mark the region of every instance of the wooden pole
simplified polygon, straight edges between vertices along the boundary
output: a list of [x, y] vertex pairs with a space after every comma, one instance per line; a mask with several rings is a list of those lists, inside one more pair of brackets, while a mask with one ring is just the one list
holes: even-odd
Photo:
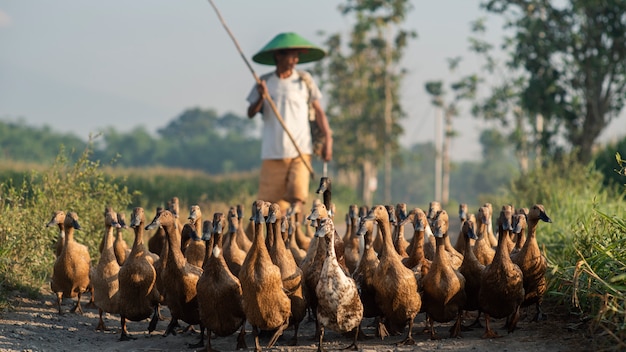
[[[268, 102], [276, 117], [286, 133], [293, 144], [303, 162], [309, 171], [312, 177], [314, 177], [314, 171], [312, 167], [309, 163], [303, 156], [302, 152], [296, 142], [293, 136], [288, 129], [282, 117], [277, 108], [270, 95], [266, 93], [263, 97]], [[252, 67], [243, 52], [234, 36], [226, 24], [218, 9], [212, 0], [208, 0], [215, 11], [220, 21], [232, 40], [241, 56], [244, 61], [252, 74], [257, 84], [261, 84], [261, 80]]]

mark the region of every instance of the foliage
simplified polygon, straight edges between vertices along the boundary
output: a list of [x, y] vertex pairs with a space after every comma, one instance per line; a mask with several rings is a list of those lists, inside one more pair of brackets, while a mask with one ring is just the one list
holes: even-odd
[[591, 161], [593, 144], [612, 119], [617, 116], [623, 107], [626, 94], [626, 8], [626, 2], [619, 0], [588, 1], [572, 0], [561, 2], [525, 0], [489, 0], [483, 2], [483, 7], [490, 13], [503, 16], [507, 20], [506, 28], [512, 31], [512, 37], [504, 39], [510, 54], [507, 64], [513, 70], [521, 70], [522, 81], [517, 81], [515, 87], [519, 89], [514, 96], [516, 103], [532, 119], [541, 114], [547, 128], [540, 137], [545, 146], [555, 145], [557, 136], [563, 135], [575, 152], [576, 159], [584, 163]]
[[625, 174], [623, 160], [621, 160], [621, 155], [626, 156], [626, 136], [620, 140], [606, 145], [597, 152], [594, 157], [594, 162], [595, 166], [603, 175], [603, 184], [606, 186], [624, 185], [626, 183], [624, 179]]
[[85, 148], [86, 143], [76, 136], [70, 133], [62, 133], [54, 131], [48, 126], [38, 128], [26, 125], [23, 120], [12, 122], [8, 121], [6, 122], [0, 121], [0, 161], [4, 163], [10, 160], [18, 160], [22, 162], [42, 162], [54, 160], [59, 150], [59, 145], [63, 144], [69, 149], [76, 149], [80, 150]]
[[[130, 196], [125, 187], [120, 187], [101, 171], [99, 163], [90, 161], [92, 150], [90, 146], [77, 155], [62, 148], [52, 166], [43, 172], [32, 172], [18, 185], [9, 180], [0, 184], [0, 207], [3, 215], [0, 219], [0, 253], [2, 253], [0, 264], [0, 296], [4, 296], [7, 290], [18, 288], [26, 288], [35, 293], [47, 281], [54, 261], [52, 246], [57, 241], [58, 229], [48, 229], [44, 227], [55, 210], [74, 211], [78, 214], [81, 230], [77, 231], [75, 237], [77, 241], [89, 247], [92, 260], [98, 258], [97, 245], [101, 239], [103, 210], [106, 205], [111, 206], [115, 209], [125, 209], [130, 203]], [[71, 157], [77, 161], [71, 162]]]
[[248, 171], [258, 168], [259, 162], [260, 139], [254, 136], [255, 124], [247, 119], [230, 113], [220, 116], [213, 109], [205, 110], [198, 108], [192, 108], [186, 110], [158, 131], [159, 138], [154, 138], [141, 126], [126, 134], [116, 132], [112, 127], [104, 132], [102, 145], [93, 157], [97, 160], [106, 160], [117, 159], [120, 166], [133, 167], [164, 165], [176, 168], [193, 169], [215, 174], [223, 174], [233, 172]]
[[553, 223], [540, 223], [537, 232], [537, 239], [548, 260], [549, 296], [564, 302], [571, 302], [571, 307], [584, 319], [591, 316], [594, 322], [592, 329], [601, 328], [611, 333], [623, 350], [626, 333], [626, 278], [623, 274], [626, 268], [626, 210], [623, 206], [622, 188], [604, 186], [599, 172], [590, 165], [581, 165], [570, 159], [563, 159], [544, 168], [535, 170], [513, 182], [511, 187], [497, 196], [487, 199], [495, 205], [510, 203], [518, 207], [528, 207], [536, 203], [542, 203]]

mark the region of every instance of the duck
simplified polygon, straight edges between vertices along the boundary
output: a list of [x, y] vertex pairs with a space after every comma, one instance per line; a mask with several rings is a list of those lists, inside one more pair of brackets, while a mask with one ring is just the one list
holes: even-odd
[[445, 239], [449, 228], [449, 216], [445, 210], [440, 210], [433, 220], [434, 234], [437, 244], [435, 257], [428, 272], [422, 279], [423, 292], [422, 296], [424, 309], [430, 323], [430, 331], [431, 339], [437, 338], [434, 326], [434, 321], [444, 323], [452, 320], [456, 318], [456, 322], [450, 330], [450, 337], [458, 337], [460, 334], [463, 308], [466, 302], [465, 283], [465, 278], [460, 272], [451, 267], [450, 258], [446, 249]]
[[282, 232], [287, 232], [282, 230], [282, 217], [280, 205], [277, 203], [272, 203], [269, 207], [266, 222], [269, 226], [267, 227], [269, 232], [268, 238], [273, 238], [269, 248], [269, 254], [273, 264], [280, 268], [283, 287], [291, 302], [291, 315], [289, 325], [294, 327], [294, 336], [290, 343], [297, 346], [299, 326], [306, 314], [306, 303], [303, 291], [303, 273], [296, 263], [290, 250], [286, 249]]
[[476, 218], [474, 214], [469, 214], [467, 220], [463, 223], [460, 236], [465, 241], [464, 250], [464, 258], [459, 270], [465, 279], [465, 285], [466, 301], [463, 310], [467, 312], [470, 311], [478, 311], [477, 317], [470, 327], [482, 327], [479, 322], [480, 312], [480, 307], [478, 297], [480, 286], [481, 274], [486, 266], [479, 262], [471, 248], [470, 241], [477, 239], [476, 230]]
[[522, 213], [518, 212], [512, 216], [512, 222], [513, 232], [515, 240], [515, 245], [511, 253], [512, 258], [519, 252], [525, 243], [525, 233], [527, 230], [527, 224], [526, 215]]
[[[316, 314], [318, 301], [317, 301], [316, 288], [327, 251], [326, 245], [326, 241], [321, 240], [319, 236], [314, 236], [309, 249], [301, 267], [305, 279], [304, 282], [305, 298], [309, 309], [312, 314]], [[315, 202], [311, 210], [311, 214], [306, 218], [311, 222], [311, 226], [317, 229], [321, 220], [329, 217], [328, 211], [322, 202]], [[316, 331], [315, 336], [319, 338], [320, 331], [318, 323], [316, 320]], [[335, 252], [338, 250], [335, 247]]]
[[116, 235], [113, 244], [114, 251], [118, 264], [122, 266], [130, 252], [131, 251], [123, 237], [123, 230], [128, 228], [125, 221], [125, 214], [121, 212], [117, 212], [117, 222], [120, 226], [116, 228]]
[[139, 207], [135, 207], [131, 215], [130, 227], [133, 228], [135, 237], [130, 253], [121, 267], [118, 274], [119, 280], [119, 310], [121, 326], [121, 332], [120, 341], [135, 339], [127, 332], [126, 321], [140, 321], [152, 316], [148, 329], [149, 333], [155, 330], [158, 320], [158, 310], [161, 298], [156, 286], [156, 271], [153, 265], [153, 259], [144, 244], [143, 238], [145, 222], [145, 212], [143, 208]]
[[528, 218], [528, 224], [527, 237], [523, 247], [511, 259], [521, 270], [523, 274], [523, 283], [525, 294], [522, 307], [526, 307], [533, 304], [536, 304], [536, 313], [532, 320], [535, 321], [543, 320], [546, 318], [541, 308], [541, 305], [547, 286], [545, 275], [547, 268], [547, 261], [539, 247], [536, 238], [536, 232], [539, 221], [550, 223], [552, 222], [551, 218], [546, 214], [543, 204], [535, 204], [529, 209]]
[[487, 208], [489, 211], [488, 215], [486, 217], [487, 221], [486, 222], [486, 228], [488, 235], [487, 237], [491, 246], [491, 247], [495, 248], [498, 244], [498, 240], [494, 234], [494, 231], [492, 221], [493, 213], [494, 215], [493, 207], [492, 203], [486, 202], [483, 206]]
[[[454, 246], [455, 249], [461, 254], [465, 252], [465, 243], [466, 243], [465, 239], [461, 234], [463, 227], [464, 222], [468, 220], [469, 214], [469, 208], [466, 202], [459, 204], [459, 210], [460, 230], [459, 235]], [[474, 246], [474, 240], [470, 240], [470, 246]]]
[[115, 255], [113, 246], [115, 229], [121, 227], [117, 221], [117, 213], [111, 209], [105, 215], [104, 223], [105, 227], [104, 237], [103, 241], [104, 245], [97, 265], [94, 271], [90, 274], [90, 279], [94, 289], [94, 302], [99, 309], [99, 320], [96, 331], [107, 331], [108, 329], [105, 325], [103, 318], [104, 313], [119, 314], [119, 276], [120, 266]]
[[513, 241], [513, 237], [514, 233], [512, 223], [513, 225], [513, 216], [515, 212], [514, 207], [510, 204], [506, 204], [508, 205], [503, 205], [501, 209], [501, 213], [505, 216], [509, 225], [510, 225], [508, 229], [505, 229], [505, 235], [502, 239], [505, 241], [505, 245], [509, 254], [509, 256], [515, 246], [515, 242]]
[[405, 220], [408, 215], [407, 207], [406, 203], [397, 203], [395, 208], [395, 212], [396, 222], [394, 228], [394, 247], [401, 257], [405, 258], [409, 256], [406, 250], [409, 244], [404, 235], [404, 226]]
[[[452, 266], [456, 269], [461, 265], [463, 258], [462, 254], [455, 249], [451, 244], [449, 236], [445, 236], [445, 248], [448, 253], [450, 257], [450, 261]], [[428, 259], [432, 261], [434, 258], [436, 245], [436, 241], [432, 234], [433, 234], [432, 229], [428, 229], [426, 233], [428, 240], [425, 246], [425, 252]], [[434, 222], [436, 217], [443, 209], [440, 202], [434, 201], [429, 202], [429, 208], [427, 216], [429, 220], [430, 227], [434, 227]]]
[[427, 213], [428, 225], [425, 230], [424, 247], [424, 251], [426, 258], [432, 261], [434, 259], [436, 250], [436, 240], [433, 234], [432, 228], [434, 219], [437, 213], [443, 209], [439, 201], [430, 201]]
[[323, 342], [325, 327], [340, 333], [354, 332], [354, 342], [348, 348], [358, 349], [357, 342], [360, 326], [363, 316], [363, 305], [360, 299], [355, 280], [346, 274], [339, 264], [335, 253], [334, 238], [336, 234], [334, 223], [330, 216], [321, 220], [314, 235], [325, 239], [326, 245], [326, 254], [320, 274], [320, 278], [315, 290], [318, 298], [318, 304], [316, 314], [320, 330], [318, 346], [318, 351], [324, 351]]
[[255, 200], [253, 204], [253, 244], [246, 256], [239, 275], [243, 293], [243, 308], [248, 322], [252, 326], [255, 343], [255, 351], [261, 351], [259, 340], [259, 330], [276, 330], [266, 347], [271, 348], [287, 327], [291, 316], [291, 302], [283, 286], [280, 268], [273, 264], [264, 240], [262, 222], [263, 224], [270, 204], [262, 200]]
[[[162, 251], [164, 246], [166, 242], [165, 233], [162, 227], [156, 228], [156, 232], [149, 238], [148, 243], [148, 248], [150, 252], [162, 257]], [[164, 210], [163, 207], [157, 207], [155, 213], [155, 214], [159, 214], [160, 212]]]
[[237, 229], [237, 243], [240, 248], [247, 253], [252, 245], [252, 242], [246, 234], [244, 227], [243, 221], [244, 215], [244, 206], [241, 204], [236, 204], [236, 212], [239, 223]]
[[357, 235], [359, 216], [358, 212], [360, 208], [355, 204], [351, 204], [346, 215], [346, 236], [344, 240], [344, 255], [347, 269], [350, 273], [354, 273], [357, 267], [361, 257], [360, 248], [360, 237]]
[[227, 216], [228, 230], [229, 235], [225, 238], [229, 241], [222, 249], [223, 254], [222, 255], [231, 273], [238, 277], [242, 265], [246, 256], [246, 252], [240, 248], [237, 239], [237, 233], [239, 226], [239, 220], [236, 207], [230, 207]]
[[357, 267], [352, 275], [356, 283], [364, 309], [363, 316], [369, 318], [376, 318], [375, 324], [377, 328], [376, 331], [376, 336], [382, 338], [389, 336], [389, 333], [382, 320], [383, 313], [376, 300], [376, 292], [375, 287], [374, 274], [380, 262], [378, 256], [373, 247], [373, 237], [374, 221], [365, 219], [368, 211], [367, 207], [359, 207], [359, 222], [356, 231], [357, 235], [363, 237], [363, 252]]
[[[222, 243], [224, 229], [227, 225], [227, 220], [223, 213], [214, 213], [213, 221], [203, 221], [202, 239], [205, 243], [205, 257], [203, 263], [203, 272], [196, 285], [199, 314], [204, 328], [208, 330], [207, 335], [208, 341], [205, 351], [217, 351], [211, 347], [211, 338], [213, 333], [221, 337], [228, 336], [241, 329], [237, 339], [236, 349], [243, 349], [247, 348], [245, 341], [245, 325], [246, 317], [244, 313], [242, 297], [243, 293], [240, 281], [229, 269], [223, 256]], [[231, 207], [235, 214], [228, 214], [229, 222], [233, 219], [237, 222], [236, 210]], [[202, 331], [201, 336], [205, 336]]]
[[403, 250], [403, 251], [402, 255], [399, 251], [399, 249], [395, 244], [397, 237], [398, 230], [399, 224], [395, 214], [395, 208], [391, 205], [384, 205], [385, 209], [387, 210], [390, 222], [392, 242], [394, 246], [394, 250], [403, 258], [407, 257], [406, 250]]
[[407, 336], [398, 345], [407, 345], [416, 343], [412, 337], [412, 330], [414, 319], [421, 307], [421, 298], [418, 292], [417, 282], [413, 272], [402, 264], [401, 259], [393, 247], [388, 213], [383, 205], [377, 205], [371, 209], [365, 219], [376, 221], [383, 240], [383, 246], [379, 258], [380, 262], [374, 274], [374, 286], [376, 294], [376, 300], [383, 312], [387, 327], [392, 327], [393, 330], [403, 329], [408, 324]]
[[509, 334], [515, 330], [519, 316], [520, 306], [524, 300], [525, 292], [523, 284], [523, 274], [520, 268], [517, 264], [513, 263], [510, 257], [503, 237], [507, 235], [504, 230], [510, 227], [505, 216], [502, 212], [498, 220], [498, 233], [499, 237], [498, 244], [493, 261], [485, 267], [481, 274], [480, 286], [478, 298], [480, 309], [484, 314], [485, 322], [485, 331], [481, 338], [494, 338], [501, 337], [495, 331], [490, 328], [490, 318], [507, 318], [507, 325]]
[[65, 236], [64, 221], [66, 216], [65, 212], [61, 210], [58, 210], [53, 213], [51, 220], [46, 224], [46, 227], [52, 227], [57, 226], [59, 230], [58, 237], [56, 242], [54, 246], [55, 250], [55, 258], [58, 258], [62, 251], [64, 244], [65, 240]]
[[484, 265], [489, 265], [492, 261], [495, 255], [495, 250], [491, 246], [488, 236], [488, 226], [490, 214], [487, 206], [480, 207], [476, 216], [477, 224], [477, 238], [474, 245], [473, 250], [474, 254], [480, 263]]
[[[320, 183], [318, 188], [316, 191], [317, 194], [322, 194], [323, 201], [322, 201], [327, 211], [329, 217], [334, 220], [335, 212], [335, 206], [332, 200], [332, 183], [330, 178], [325, 176], [320, 178]], [[345, 270], [347, 270], [345, 259], [345, 254], [344, 243], [341, 237], [337, 234], [335, 234], [334, 239], [335, 251], [339, 265]]]
[[297, 265], [301, 268], [302, 263], [308, 252], [298, 246], [295, 236], [296, 228], [298, 225], [295, 220], [295, 216], [293, 216], [292, 208], [290, 208], [284, 218], [287, 224], [287, 238], [285, 244], [292, 254]]
[[412, 250], [408, 253], [408, 257], [402, 259], [403, 265], [414, 272], [418, 283], [418, 287], [422, 287], [421, 282], [422, 278], [427, 274], [430, 269], [432, 261], [426, 258], [423, 248], [424, 248], [424, 239], [425, 231], [429, 226], [426, 213], [421, 208], [415, 208], [410, 211], [404, 222], [412, 223], [414, 230], [414, 234], [409, 247]]
[[197, 205], [192, 205], [190, 208], [190, 213], [188, 217], [189, 222], [183, 226], [183, 232], [187, 228], [192, 231], [189, 236], [190, 239], [184, 252], [185, 259], [191, 264], [198, 267], [202, 267], [205, 253], [205, 243], [201, 240], [200, 236], [202, 232], [202, 226], [203, 222], [201, 208]]
[[[191, 325], [200, 324], [201, 331], [203, 328], [199, 317], [196, 284], [202, 274], [202, 269], [188, 263], [184, 257], [181, 249], [181, 242], [180, 232], [175, 215], [170, 210], [162, 210], [145, 228], [145, 230], [153, 230], [161, 226], [165, 229], [167, 244], [166, 256], [162, 257], [161, 270], [161, 278], [163, 285], [164, 297], [171, 314], [171, 319], [163, 335], [176, 334], [175, 328], [178, 324], [178, 319], [182, 320]], [[191, 344], [190, 347], [203, 347], [203, 336], [200, 340], [197, 344]]]
[[77, 212], [67, 211], [63, 221], [64, 225], [65, 237], [64, 244], [60, 254], [55, 261], [53, 269], [53, 273], [50, 284], [51, 290], [57, 295], [57, 303], [59, 315], [62, 315], [61, 304], [63, 298], [77, 298], [77, 302], [70, 312], [76, 312], [82, 315], [83, 311], [80, 302], [82, 294], [91, 287], [90, 282], [91, 260], [87, 246], [79, 243], [74, 240], [74, 231], [81, 229], [78, 219]]

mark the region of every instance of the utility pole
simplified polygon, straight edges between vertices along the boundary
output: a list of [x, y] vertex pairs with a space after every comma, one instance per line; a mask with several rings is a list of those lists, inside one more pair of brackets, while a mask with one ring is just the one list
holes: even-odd
[[447, 206], [449, 201], [450, 179], [450, 158], [451, 140], [453, 136], [452, 124], [452, 120], [453, 112], [454, 107], [450, 105], [445, 107], [445, 103], [443, 107], [444, 112], [445, 128], [445, 132], [442, 155], [442, 184], [441, 203], [443, 207]]
[[435, 168], [435, 201], [442, 201], [442, 173], [443, 169], [442, 148], [442, 119], [444, 108], [442, 103], [436, 110], [435, 133], [435, 149], [436, 153]]
[[390, 139], [391, 141], [392, 125], [392, 107], [393, 103], [392, 99], [391, 78], [391, 52], [390, 41], [387, 39], [385, 57], [385, 78], [384, 82], [385, 100], [384, 112], [385, 126], [384, 157], [384, 204], [391, 204], [392, 153]]

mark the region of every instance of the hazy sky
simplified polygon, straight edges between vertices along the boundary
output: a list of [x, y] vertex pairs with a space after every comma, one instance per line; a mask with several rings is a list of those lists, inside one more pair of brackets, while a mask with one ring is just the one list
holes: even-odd
[[[21, 120], [32, 126], [50, 125], [56, 131], [73, 132], [86, 140], [89, 134], [110, 126], [124, 133], [141, 124], [152, 131], [164, 126], [188, 107], [215, 108], [218, 113], [233, 112], [244, 117], [247, 106], [245, 99], [254, 82], [253, 78], [208, 1], [134, 0], [130, 1], [38, 0], [0, 0], [0, 120]], [[405, 133], [402, 139], [404, 145], [433, 140], [435, 114], [423, 87], [427, 80], [451, 81], [459, 77], [449, 75], [446, 59], [464, 54], [469, 59], [462, 63], [461, 72], [474, 70], [479, 62], [466, 55], [470, 21], [484, 15], [477, 0], [445, 0], [441, 1], [415, 1], [404, 27], [418, 31], [419, 38], [411, 42], [401, 66], [409, 70], [400, 94], [408, 118], [404, 121]], [[350, 29], [351, 20], [338, 14], [338, 0], [295, 1], [290, 0], [239, 1], [214, 0], [247, 57], [251, 57], [275, 35], [281, 32], [294, 31], [320, 46], [323, 40], [318, 31], [347, 33]], [[455, 121], [455, 129], [461, 134], [453, 143], [452, 160], [476, 159], [480, 153], [478, 136], [485, 123], [470, 116], [466, 107]], [[622, 114], [604, 134], [603, 140], [626, 135], [626, 114]], [[494, 41], [501, 37], [499, 19], [489, 19], [487, 39]], [[251, 63], [258, 75], [270, 71], [271, 67]]]

